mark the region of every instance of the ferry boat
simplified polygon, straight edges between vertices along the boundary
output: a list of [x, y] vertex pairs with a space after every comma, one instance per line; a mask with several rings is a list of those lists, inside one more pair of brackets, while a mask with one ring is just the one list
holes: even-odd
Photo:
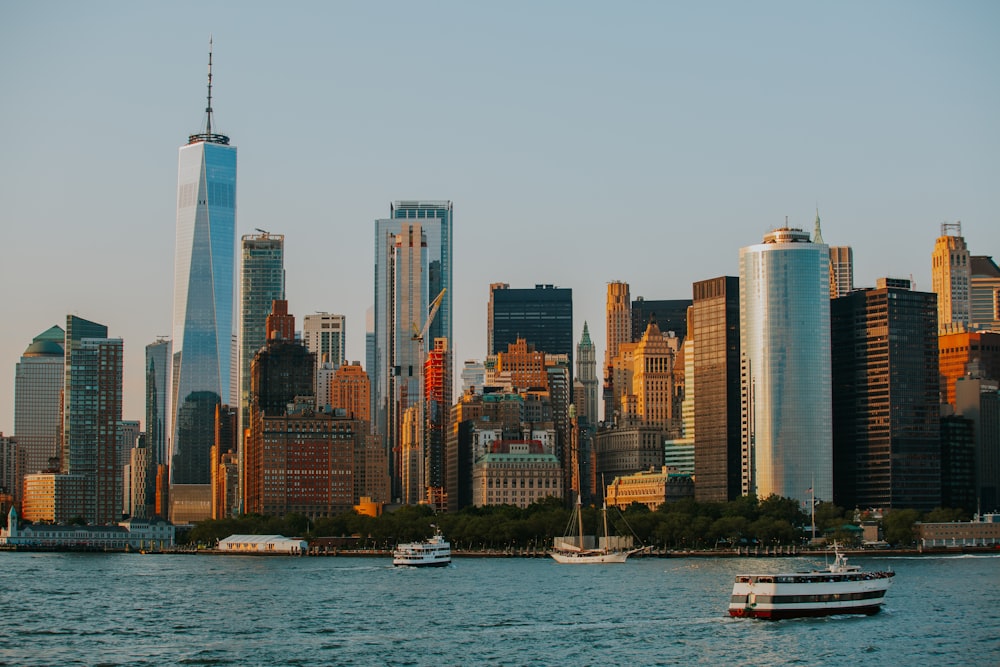
[[448, 566], [451, 562], [451, 556], [450, 543], [445, 540], [440, 530], [436, 529], [434, 535], [430, 538], [421, 542], [403, 543], [398, 545], [393, 553], [393, 565], [411, 567], [441, 567]]
[[729, 615], [736, 617], [750, 617], [776, 620], [790, 618], [847, 614], [873, 615], [881, 609], [887, 589], [891, 586], [895, 573], [891, 571], [864, 572], [857, 566], [847, 565], [847, 559], [834, 545], [835, 561], [824, 570], [795, 573], [738, 575], [735, 580], [729, 606]]

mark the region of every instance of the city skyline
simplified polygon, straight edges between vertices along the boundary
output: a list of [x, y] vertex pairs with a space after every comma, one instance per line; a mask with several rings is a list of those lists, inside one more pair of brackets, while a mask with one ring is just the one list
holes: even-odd
[[817, 205], [828, 244], [853, 247], [856, 287], [873, 286], [878, 276], [914, 277], [917, 290], [930, 291], [931, 252], [942, 221], [960, 221], [971, 255], [1000, 255], [996, 155], [1000, 135], [991, 113], [1000, 99], [1000, 49], [991, 37], [1000, 9], [985, 2], [952, 7], [895, 3], [825, 8], [772, 2], [761, 6], [574, 8], [518, 6], [500, 15], [488, 8], [442, 5], [429, 10], [400, 4], [378, 8], [307, 5], [280, 15], [264, 7], [198, 9], [202, 27], [192, 30], [185, 6], [63, 6], [55, 13], [23, 3], [3, 7], [0, 55], [10, 65], [0, 75], [7, 99], [32, 103], [3, 105], [0, 118], [12, 131], [0, 164], [0, 215], [11, 252], [0, 273], [8, 313], [0, 338], [0, 429], [13, 436], [14, 368], [32, 337], [74, 314], [107, 324], [109, 335], [124, 341], [124, 419], [145, 419], [144, 349], [171, 326], [177, 147], [201, 122], [208, 32], [214, 32], [216, 127], [238, 139], [241, 151], [237, 235], [261, 228], [285, 235], [288, 309], [302, 318], [318, 310], [346, 315], [347, 360], [364, 360], [365, 313], [372, 304], [371, 225], [391, 202], [410, 199], [453, 201], [459, 221], [454, 240], [454, 367], [483, 358], [489, 283], [549, 284], [574, 290], [574, 338], [587, 320], [601, 360], [606, 283], [628, 281], [633, 299], [691, 299], [692, 282], [737, 273], [739, 249], [784, 223], [809, 231]]

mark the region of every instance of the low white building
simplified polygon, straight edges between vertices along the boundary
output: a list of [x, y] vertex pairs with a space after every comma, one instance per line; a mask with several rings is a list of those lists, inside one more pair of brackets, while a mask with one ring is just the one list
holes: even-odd
[[175, 527], [164, 521], [151, 522], [133, 519], [114, 525], [92, 526], [37, 524], [28, 524], [21, 527], [16, 508], [12, 507], [8, 515], [8, 527], [0, 530], [0, 546], [29, 549], [75, 549], [123, 551], [127, 549], [138, 551], [166, 550], [173, 547], [175, 540]]
[[232, 535], [219, 541], [218, 548], [222, 552], [241, 553], [254, 553], [300, 555], [306, 553], [308, 549], [307, 541], [289, 538], [279, 535]]

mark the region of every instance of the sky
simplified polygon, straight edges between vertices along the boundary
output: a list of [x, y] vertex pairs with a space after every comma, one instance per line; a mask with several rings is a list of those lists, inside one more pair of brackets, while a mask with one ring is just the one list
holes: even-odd
[[456, 363], [485, 356], [488, 285], [572, 287], [576, 341], [586, 320], [600, 360], [604, 356], [606, 283], [628, 281], [633, 299], [691, 299], [691, 282], [738, 272], [739, 247], [759, 243], [766, 231], [786, 224], [812, 231], [818, 208], [826, 243], [854, 247], [855, 286], [871, 286], [879, 276], [914, 278], [918, 290], [930, 291], [930, 255], [942, 223], [959, 221], [972, 254], [1000, 256], [1000, 2], [791, 2], [291, 2], [0, 2], [0, 225], [3, 252], [0, 261], [0, 432], [14, 433], [14, 367], [32, 338], [72, 314], [105, 324], [125, 348], [124, 418], [144, 420], [144, 346], [171, 331], [177, 150], [204, 125], [208, 41], [214, 39], [214, 125], [238, 147], [237, 236], [258, 228], [285, 235], [286, 296], [299, 328], [305, 314], [323, 310], [347, 316], [347, 359], [364, 362], [365, 312], [373, 304], [374, 219], [388, 216], [391, 201], [410, 199], [454, 201], [454, 347]]

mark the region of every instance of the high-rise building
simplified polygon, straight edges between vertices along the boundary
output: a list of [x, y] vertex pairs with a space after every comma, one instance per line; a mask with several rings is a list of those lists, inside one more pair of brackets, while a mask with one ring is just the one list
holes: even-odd
[[837, 298], [848, 295], [853, 289], [853, 249], [849, 246], [830, 246], [830, 299]]
[[831, 302], [834, 439], [834, 502], [845, 507], [909, 508], [928, 511], [941, 505], [941, 460], [936, 300], [934, 293], [911, 291], [907, 280], [904, 286], [857, 290]]
[[[209, 454], [213, 439], [215, 408], [221, 403], [237, 404], [231, 387], [235, 258], [236, 178], [237, 152], [228, 137], [213, 131], [211, 55], [210, 51], [205, 131], [189, 136], [187, 144], [179, 149], [172, 348], [173, 362], [170, 405], [173, 414], [170, 447], [170, 485], [170, 503], [185, 505], [185, 521], [209, 517], [211, 505]], [[171, 510], [170, 520], [178, 518]]]
[[943, 333], [961, 330], [970, 324], [970, 301], [971, 257], [961, 230], [961, 223], [941, 223], [941, 235], [937, 238], [932, 255], [932, 291], [937, 294], [938, 318], [939, 331]]
[[308, 315], [303, 318], [302, 338], [304, 343], [309, 351], [317, 356], [317, 369], [324, 363], [330, 363], [335, 370], [346, 360], [346, 324], [344, 315], [322, 312]]
[[575, 383], [582, 387], [582, 399], [578, 404], [575, 399], [577, 419], [586, 418], [587, 423], [595, 427], [599, 420], [598, 405], [598, 390], [600, 383], [597, 374], [596, 347], [591, 340], [587, 324], [585, 320], [580, 341], [577, 346]]
[[461, 372], [462, 388], [461, 394], [464, 394], [470, 391], [474, 393], [482, 394], [485, 381], [485, 365], [480, 361], [473, 359], [465, 361]]
[[366, 422], [370, 422], [370, 396], [371, 390], [369, 377], [358, 362], [341, 364], [334, 372], [324, 404], [329, 405], [334, 411], [343, 410], [345, 415], [350, 418]]
[[734, 500], [742, 494], [741, 417], [740, 382], [740, 297], [738, 277], [723, 276], [694, 283], [692, 314], [694, 396], [696, 498], [701, 502], [722, 502]]
[[975, 487], [977, 512], [995, 511], [1000, 508], [1000, 384], [997, 379], [987, 377], [979, 369], [974, 369], [969, 376], [959, 379], [956, 383], [956, 413], [971, 420], [973, 424], [975, 447]]
[[506, 351], [509, 345], [523, 338], [537, 350], [548, 354], [566, 354], [572, 364], [573, 354], [572, 317], [572, 290], [568, 288], [558, 288], [552, 285], [537, 285], [532, 289], [512, 289], [505, 283], [494, 283], [491, 288], [488, 310], [491, 316], [488, 322], [489, 339], [492, 343], [489, 354]]
[[170, 419], [169, 395], [171, 359], [171, 341], [166, 338], [160, 338], [145, 347], [146, 389], [146, 434], [145, 445], [149, 450], [150, 469], [155, 470], [156, 466], [167, 463], [167, 447]]
[[941, 416], [941, 507], [960, 509], [970, 515], [977, 512], [976, 457], [975, 422], [970, 418], [954, 415]]
[[255, 354], [266, 344], [266, 322], [274, 301], [285, 299], [284, 235], [259, 230], [256, 234], [243, 235], [241, 241], [240, 287], [240, 305], [238, 330], [239, 370], [239, 433], [248, 426], [250, 379], [250, 364]]
[[24, 450], [18, 444], [15, 438], [9, 436], [5, 436], [0, 431], [0, 496], [3, 496], [5, 501], [19, 501], [21, 494], [19, 488], [22, 483], [25, 457]]
[[630, 311], [631, 332], [630, 337], [630, 342], [638, 342], [643, 337], [650, 322], [655, 322], [662, 332], [673, 332], [679, 342], [683, 342], [687, 329], [687, 310], [692, 304], [691, 299], [655, 300], [647, 300], [641, 296], [632, 301]]
[[607, 284], [606, 309], [606, 347], [603, 370], [604, 421], [611, 421], [619, 409], [618, 402], [622, 387], [615, 387], [613, 377], [613, 363], [619, 352], [620, 345], [632, 342], [629, 287], [628, 283], [614, 281]]
[[121, 492], [122, 473], [118, 460], [118, 426], [122, 415], [123, 347], [122, 339], [107, 339], [107, 327], [68, 314], [64, 347], [65, 355], [63, 429], [61, 473], [79, 475], [86, 480], [83, 504], [70, 516], [79, 516], [91, 523], [107, 523], [120, 520], [122, 507]]
[[450, 201], [397, 201], [390, 207], [390, 218], [375, 220], [375, 295], [372, 349], [367, 351], [370, 357], [368, 368], [372, 383], [374, 432], [382, 436], [389, 462], [394, 498], [399, 496], [398, 456], [403, 412], [419, 397], [419, 377], [423, 362], [419, 357], [419, 346], [413, 335], [413, 327], [422, 328], [427, 317], [429, 305], [444, 291], [439, 308], [425, 335], [428, 341], [443, 337], [452, 340], [452, 231], [453, 207]]
[[438, 338], [433, 341], [433, 348], [427, 353], [424, 368], [424, 475], [424, 484], [428, 491], [430, 503], [438, 510], [445, 511], [447, 504], [445, 498], [446, 468], [445, 449], [451, 405], [452, 367], [452, 355], [447, 338]]
[[63, 388], [65, 366], [63, 345], [65, 341], [65, 333], [61, 327], [54, 326], [34, 338], [23, 354], [15, 369], [15, 392], [14, 433], [20, 447], [24, 449], [25, 467], [21, 474], [35, 473], [57, 467], [61, 452], [62, 408], [61, 397]]
[[975, 370], [988, 378], [1000, 378], [1000, 331], [994, 332], [990, 331], [972, 332], [965, 332], [940, 334], [938, 338], [939, 356], [939, 368], [941, 383], [940, 390], [941, 402], [956, 406], [956, 381]]
[[972, 256], [970, 274], [970, 317], [972, 326], [976, 328], [988, 328], [994, 330], [1000, 330], [1000, 269], [991, 256]]
[[125, 474], [126, 467], [130, 464], [132, 450], [144, 442], [141, 438], [142, 434], [140, 422], [136, 420], [120, 420], [117, 425], [116, 438], [116, 452], [115, 465], [117, 470], [116, 479], [116, 502], [120, 512], [128, 514], [132, 505], [131, 495], [126, 495], [125, 483], [130, 476]]
[[764, 498], [773, 495], [801, 499], [811, 496], [828, 501], [833, 498], [830, 339], [829, 256], [828, 246], [810, 242], [809, 234], [787, 226], [767, 233], [761, 243], [740, 249], [740, 331], [743, 468], [746, 479], [743, 491]]
[[[634, 351], [631, 393], [634, 397], [634, 415], [647, 424], [656, 424], [664, 427], [672, 433], [679, 428], [679, 414], [675, 414], [675, 402], [674, 379], [674, 365], [676, 354], [676, 338], [664, 335], [655, 322], [651, 321]], [[668, 338], [674, 340], [672, 345]]]

